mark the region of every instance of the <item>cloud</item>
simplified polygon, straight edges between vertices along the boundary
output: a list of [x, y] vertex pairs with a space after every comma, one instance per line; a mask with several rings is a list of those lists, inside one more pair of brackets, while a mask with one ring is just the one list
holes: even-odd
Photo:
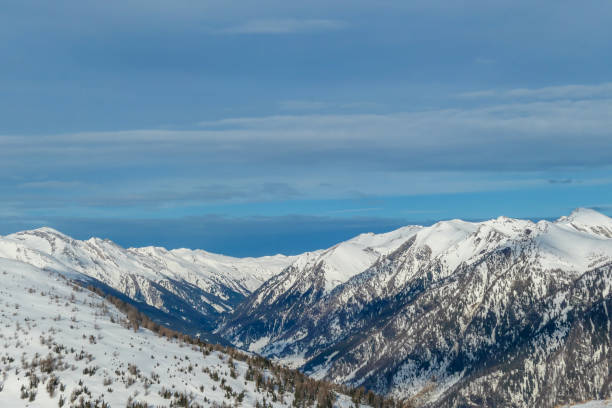
[[509, 102], [491, 105], [381, 114], [312, 114], [230, 118], [200, 123], [199, 129], [185, 130], [138, 130], [103, 132], [85, 132], [54, 135], [0, 136], [0, 168], [29, 172], [32, 163], [50, 169], [100, 168], [112, 175], [114, 169], [135, 167], [135, 172], [170, 167], [179, 172], [188, 168], [209, 174], [220, 173], [228, 176], [242, 174], [242, 178], [255, 175], [300, 174], [307, 172], [367, 171], [543, 171], [563, 168], [611, 166], [612, 146], [610, 139], [612, 99], [600, 99]]
[[19, 187], [26, 189], [41, 189], [45, 190], [66, 189], [70, 189], [74, 188], [83, 187], [84, 185], [83, 183], [76, 181], [44, 180], [46, 181], [33, 181], [20, 184]]
[[346, 198], [359, 196], [436, 194], [540, 187], [609, 178], [612, 150], [610, 139], [612, 99], [600, 98], [577, 100], [501, 100], [483, 105], [384, 113], [317, 113], [228, 118], [202, 122], [193, 129], [152, 129], [31, 135], [0, 135], [0, 174], [20, 174], [19, 179], [3, 179], [1, 199], [11, 210], [30, 211], [38, 207], [39, 212], [79, 207], [86, 215], [94, 211], [114, 215], [127, 208], [142, 209], [174, 208], [212, 204]]
[[569, 178], [564, 178], [566, 179], [550, 179], [547, 181], [551, 184], [571, 184], [575, 182], [573, 179]]
[[577, 99], [608, 98], [612, 98], [612, 82], [590, 85], [571, 84], [538, 88], [518, 88], [506, 90], [495, 89], [467, 92], [459, 94], [459, 97], [471, 99], [493, 98], [504, 99], [532, 99], [544, 100]]
[[342, 103], [313, 100], [288, 100], [279, 102], [278, 106], [283, 111], [300, 111], [304, 112], [309, 111], [342, 111], [344, 112], [351, 111], [379, 110], [382, 105], [372, 102], [350, 102]]
[[299, 100], [289, 100], [285, 101], [281, 101], [279, 104], [279, 108], [283, 110], [308, 111], [311, 110], [322, 110], [330, 107], [329, 103], [321, 101]]
[[287, 18], [283, 19], [266, 19], [252, 20], [243, 24], [227, 27], [214, 32], [218, 34], [281, 34], [304, 33], [314, 33], [339, 30], [347, 27], [347, 23], [339, 20], [321, 19], [304, 19]]
[[[255, 201], [278, 200], [286, 200], [300, 197], [302, 193], [289, 184], [281, 182], [264, 182], [259, 184], [253, 183], [243, 183], [235, 185], [220, 184], [181, 186], [168, 186], [164, 189], [153, 189], [147, 188], [140, 191], [123, 191], [119, 194], [110, 196], [106, 194], [90, 196], [76, 199], [82, 205], [97, 207], [150, 207], [169, 206], [178, 204], [185, 205], [192, 203], [209, 203]], [[75, 198], [72, 197], [68, 199], [74, 202]], [[134, 189], [133, 185], [130, 190]]]

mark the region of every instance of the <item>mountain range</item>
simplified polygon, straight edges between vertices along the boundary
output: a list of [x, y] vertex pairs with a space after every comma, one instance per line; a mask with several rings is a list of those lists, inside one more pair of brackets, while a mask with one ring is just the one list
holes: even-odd
[[142, 306], [158, 321], [176, 329], [217, 341], [223, 341], [210, 334], [222, 313], [230, 312], [266, 280], [277, 274], [293, 261], [293, 257], [280, 255], [258, 258], [235, 258], [211, 253], [201, 250], [178, 249], [170, 250], [158, 247], [123, 248], [108, 240], [93, 238], [84, 241], [76, 240], [53, 229], [45, 227], [36, 230], [20, 232], [0, 238], [0, 258], [12, 259], [64, 275], [87, 284], [91, 284]]
[[138, 307], [156, 322], [215, 342], [230, 344], [301, 370], [313, 377], [367, 389], [407, 401], [416, 406], [447, 407], [481, 406], [548, 407], [593, 399], [608, 399], [612, 394], [612, 358], [610, 316], [612, 300], [612, 219], [593, 210], [579, 209], [554, 221], [532, 221], [502, 217], [482, 222], [442, 221], [430, 226], [409, 226], [383, 234], [363, 234], [327, 249], [297, 255], [254, 258], [234, 258], [196, 250], [149, 247], [124, 249], [109, 241], [95, 238], [80, 242], [47, 227], [0, 237], [0, 258], [13, 260], [99, 288]]

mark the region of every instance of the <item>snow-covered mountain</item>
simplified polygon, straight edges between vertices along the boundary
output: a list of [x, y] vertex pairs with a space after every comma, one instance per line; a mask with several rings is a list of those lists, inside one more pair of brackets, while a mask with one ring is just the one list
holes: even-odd
[[96, 294], [73, 284], [61, 275], [14, 260], [0, 259], [0, 345], [0, 401], [4, 407], [86, 407], [97, 408], [124, 407], [133, 408], [171, 406], [180, 407], [290, 407], [295, 402], [304, 402], [304, 406], [333, 406], [339, 408], [352, 408], [354, 404], [349, 396], [336, 391], [328, 384], [314, 382], [297, 373], [271, 364], [260, 358], [254, 358], [230, 349], [176, 339], [133, 325], [119, 309]]
[[153, 308], [159, 312], [159, 318], [167, 323], [185, 323], [180, 328], [194, 333], [210, 331], [221, 313], [230, 311], [262, 283], [279, 272], [292, 262], [293, 258], [281, 255], [258, 258], [234, 258], [198, 250], [181, 249], [171, 250], [155, 247], [125, 249], [108, 240], [93, 238], [85, 241], [75, 240], [49, 227], [0, 237], [0, 258], [14, 259], [37, 267], [59, 272], [117, 292]]
[[314, 376], [352, 385], [363, 385], [378, 392], [413, 398], [415, 402], [435, 406], [550, 406], [612, 395], [612, 354], [609, 310], [612, 306], [612, 219], [591, 210], [580, 209], [554, 222], [521, 220], [502, 217], [485, 222], [443, 221], [428, 227], [408, 227], [390, 234], [403, 236], [372, 256], [373, 264], [360, 273], [350, 266], [344, 282], [327, 286], [325, 260], [295, 263], [260, 287], [226, 320], [219, 333], [234, 343], [301, 368]]
[[229, 343], [301, 369], [311, 376], [396, 396], [415, 406], [444, 407], [484, 406], [547, 407], [612, 397], [612, 343], [610, 311], [612, 307], [612, 219], [593, 210], [581, 209], [557, 220], [536, 222], [503, 217], [483, 222], [443, 221], [428, 227], [410, 226], [384, 234], [364, 234], [326, 249], [291, 257], [282, 256], [238, 259], [200, 251], [153, 248], [123, 248], [102, 239], [79, 241], [47, 228], [0, 237], [0, 261], [27, 264], [38, 273], [64, 276], [96, 287], [137, 306], [157, 322], [204, 338]]
[[[292, 264], [263, 284], [254, 295], [238, 306], [238, 310], [220, 329], [239, 346], [246, 346], [252, 351], [257, 351], [266, 344], [268, 339], [291, 330], [306, 310], [332, 291], [337, 286], [343, 284], [372, 265], [382, 256], [391, 253], [422, 228], [410, 226], [387, 233], [381, 234], [366, 233], [336, 245], [326, 250], [305, 253], [296, 257]], [[243, 326], [246, 332], [240, 331]]]

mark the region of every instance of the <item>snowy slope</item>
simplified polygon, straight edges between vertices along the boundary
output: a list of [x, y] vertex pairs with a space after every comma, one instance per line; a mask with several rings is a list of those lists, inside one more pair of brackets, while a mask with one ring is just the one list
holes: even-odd
[[[494, 401], [516, 407], [543, 406], [610, 395], [608, 368], [612, 363], [609, 309], [612, 305], [612, 239], [607, 232], [612, 220], [591, 210], [580, 209], [554, 222], [521, 220], [503, 217], [483, 222], [443, 221], [428, 227], [414, 227], [394, 245], [395, 249], [377, 258], [370, 267], [328, 290], [319, 277], [322, 267], [287, 269], [267, 282], [244, 302], [223, 325], [219, 333], [238, 344], [302, 369], [315, 376], [353, 385], [361, 385], [403, 397], [419, 396], [420, 402], [438, 406], [466, 406], [487, 395]], [[486, 388], [492, 382], [506, 384], [494, 390]], [[511, 360], [516, 371], [506, 369]]]
[[[2, 301], [0, 311], [0, 343], [4, 347], [0, 353], [0, 401], [7, 407], [60, 407], [63, 400], [65, 407], [97, 402], [98, 406], [123, 407], [130, 402], [145, 403], [149, 406], [166, 406], [184, 396], [191, 406], [235, 406], [252, 407], [264, 401], [271, 407], [286, 407], [292, 404], [294, 396], [288, 387], [284, 393], [277, 389], [275, 397], [252, 378], [248, 378], [249, 363], [207, 346], [203, 348], [164, 338], [142, 328], [135, 331], [127, 327], [123, 315], [113, 306], [91, 292], [72, 285], [61, 276], [17, 261], [0, 259], [0, 297]], [[338, 407], [353, 407], [349, 397], [339, 394], [334, 405]], [[264, 375], [274, 378], [269, 370], [263, 370]]]
[[[300, 283], [315, 279], [320, 280], [324, 291], [328, 292], [338, 285], [344, 283], [352, 277], [368, 268], [382, 255], [388, 254], [395, 250], [410, 237], [416, 233], [421, 227], [408, 226], [394, 231], [381, 234], [365, 233], [327, 249], [303, 254], [298, 256], [283, 273], [277, 276], [276, 280], [281, 281], [282, 288], [288, 288]], [[262, 287], [258, 300], [264, 297]], [[273, 298], [266, 301], [274, 301]], [[301, 290], [306, 291], [307, 287]]]
[[[428, 227], [410, 226], [385, 234], [364, 234], [326, 250], [300, 255], [288, 268], [268, 281], [235, 310], [218, 331], [237, 345], [274, 356], [287, 345], [304, 336], [307, 325], [300, 321], [303, 311], [312, 311], [317, 303], [327, 304], [331, 298], [341, 306], [349, 302], [362, 303], [396, 295], [412, 280], [427, 270], [435, 281], [451, 276], [461, 265], [469, 265], [480, 261], [488, 254], [506, 248], [530, 254], [530, 265], [546, 270], [558, 269], [568, 272], [561, 278], [565, 279], [612, 260], [612, 245], [606, 231], [612, 227], [612, 219], [592, 210], [580, 209], [554, 222], [521, 220], [504, 217], [482, 222], [467, 222], [460, 220], [443, 221]], [[304, 362], [297, 354], [293, 354], [284, 361]], [[408, 244], [407, 250], [394, 254], [395, 250]], [[334, 342], [337, 336], [331, 336], [327, 342]], [[340, 285], [333, 296], [329, 294]]]
[[50, 228], [42, 228], [0, 237], [0, 257], [24, 262], [40, 268], [44, 268], [70, 275], [79, 274], [114, 289], [130, 298], [154, 307], [165, 313], [188, 319], [195, 325], [200, 321], [210, 321], [211, 328], [220, 314], [232, 310], [237, 304], [265, 281], [289, 264], [294, 258], [281, 255], [258, 258], [234, 258], [210, 253], [200, 250], [177, 249], [169, 251], [163, 248], [151, 247], [125, 249], [108, 240], [94, 238], [84, 241], [76, 240]]
[[165, 264], [166, 270], [185, 278], [192, 283], [203, 275], [210, 279], [228, 278], [228, 282], [235, 286], [237, 290], [246, 294], [255, 290], [264, 282], [278, 273], [292, 261], [293, 257], [279, 255], [256, 258], [236, 258], [200, 250], [181, 249], [169, 250], [158, 247], [145, 247], [143, 248], [129, 248], [130, 253], [141, 255], [157, 261], [161, 264]]
[[599, 237], [608, 238], [612, 238], [612, 219], [592, 209], [580, 208], [573, 211], [569, 216], [560, 218], [556, 223], [558, 225], [571, 228], [581, 232], [592, 234]]
[[[382, 256], [388, 255], [423, 228], [421, 227], [410, 226], [382, 234], [365, 233], [325, 250], [310, 252], [300, 255], [283, 271], [266, 282], [244, 303], [239, 306], [231, 321], [224, 324], [219, 331], [229, 330], [235, 333], [231, 335], [227, 334], [237, 346], [245, 346], [254, 351], [261, 349], [277, 333], [281, 333], [289, 328], [292, 322], [307, 308], [337, 287], [368, 268]], [[240, 333], [240, 327], [252, 324], [267, 326], [264, 330], [249, 330], [247, 334]]]

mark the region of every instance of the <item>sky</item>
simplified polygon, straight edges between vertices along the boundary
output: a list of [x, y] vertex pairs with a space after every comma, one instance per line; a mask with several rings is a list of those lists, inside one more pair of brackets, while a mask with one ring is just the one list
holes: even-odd
[[363, 232], [383, 232], [408, 224], [429, 224], [446, 219], [480, 220], [503, 216], [551, 220], [584, 206], [612, 216], [612, 2], [600, 0], [578, 3], [571, 1], [400, 1], [186, 0], [57, 1], [3, 0], [0, 23], [0, 235], [48, 225], [81, 240], [94, 236], [109, 238], [126, 247], [151, 245], [197, 248], [238, 256], [296, 253], [323, 248]]

